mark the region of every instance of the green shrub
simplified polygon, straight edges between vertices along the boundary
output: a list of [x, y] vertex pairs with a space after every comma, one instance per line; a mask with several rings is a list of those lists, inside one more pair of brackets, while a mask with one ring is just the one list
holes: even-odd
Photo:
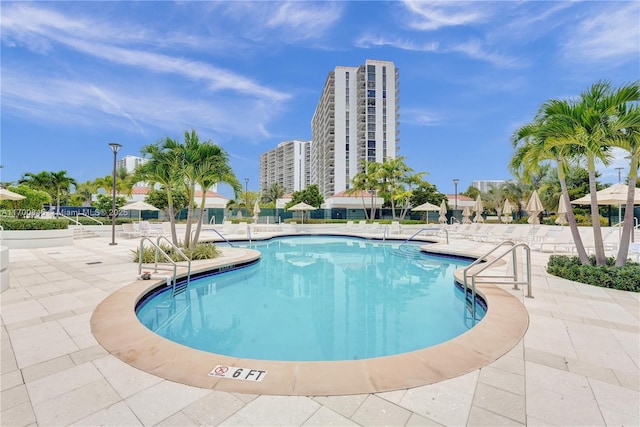
[[22, 219], [0, 218], [0, 225], [5, 230], [46, 230], [67, 229], [69, 224], [68, 220], [60, 219]]
[[547, 273], [567, 279], [591, 285], [635, 292], [640, 292], [640, 263], [628, 261], [625, 267], [615, 267], [615, 258], [611, 257], [607, 259], [606, 265], [602, 266], [595, 266], [595, 256], [590, 257], [590, 265], [582, 265], [578, 257], [574, 256], [552, 255], [549, 259], [547, 266]]
[[[197, 260], [214, 259], [221, 255], [221, 253], [213, 243], [198, 243], [194, 249], [181, 248], [182, 252], [191, 260]], [[142, 261], [144, 264], [155, 263], [155, 247], [146, 246], [143, 248]], [[173, 261], [178, 262], [184, 261], [183, 257], [167, 244], [161, 244], [160, 247]], [[139, 248], [131, 251], [133, 254], [133, 262], [139, 262]], [[158, 259], [159, 262], [167, 262], [161, 254]]]

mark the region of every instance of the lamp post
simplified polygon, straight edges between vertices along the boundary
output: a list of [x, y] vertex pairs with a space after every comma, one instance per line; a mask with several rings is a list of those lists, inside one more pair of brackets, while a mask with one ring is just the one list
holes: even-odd
[[248, 186], [249, 178], [245, 178], [245, 208], [248, 215]]
[[621, 183], [621, 171], [625, 168], [621, 167], [617, 167], [615, 168], [618, 172], [618, 183]]
[[457, 206], [457, 199], [458, 195], [457, 190], [457, 186], [459, 182], [459, 179], [453, 179], [453, 181], [455, 188], [454, 208], [454, 214], [456, 210], [457, 212], [458, 207]]
[[109, 143], [109, 146], [113, 153], [113, 169], [112, 173], [113, 177], [112, 207], [111, 215], [112, 217], [112, 241], [109, 245], [118, 245], [115, 241], [115, 235], [116, 211], [116, 162], [117, 154], [120, 149], [123, 145], [116, 143]]

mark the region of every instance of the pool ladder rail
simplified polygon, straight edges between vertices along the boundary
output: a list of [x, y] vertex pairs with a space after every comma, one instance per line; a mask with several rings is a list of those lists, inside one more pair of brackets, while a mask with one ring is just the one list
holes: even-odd
[[[485, 283], [512, 284], [514, 290], [519, 290], [518, 285], [527, 285], [527, 292], [526, 297], [533, 298], [531, 287], [531, 251], [529, 246], [524, 243], [516, 243], [512, 241], [503, 241], [486, 253], [478, 258], [463, 270], [463, 285], [465, 294], [470, 290], [473, 304], [472, 311], [475, 318], [476, 292], [476, 283]], [[507, 273], [499, 275], [480, 275], [487, 269], [509, 254], [512, 256], [512, 274]], [[523, 281], [519, 278], [518, 265], [518, 248], [522, 248], [525, 254], [525, 272]], [[511, 247], [491, 260], [486, 260], [487, 257], [495, 252], [499, 249], [507, 245]]]
[[[165, 270], [167, 269], [159, 267], [159, 262], [160, 254], [163, 258], [165, 263], [173, 265], [172, 266], [169, 271], [173, 271], [173, 276], [165, 276], [167, 279], [167, 286], [172, 288], [172, 296], [174, 297], [186, 291], [190, 281], [191, 267], [191, 261], [180, 248], [173, 244], [169, 239], [164, 236], [159, 236], [155, 242], [148, 237], [142, 237], [140, 241], [138, 265], [138, 276], [142, 277], [144, 245], [148, 241], [155, 250], [154, 263], [154, 268], [153, 272], [157, 274], [160, 269]], [[178, 264], [161, 248], [160, 244], [161, 240], [165, 240], [174, 251], [187, 262], [187, 277], [185, 281], [177, 283], [177, 270]]]

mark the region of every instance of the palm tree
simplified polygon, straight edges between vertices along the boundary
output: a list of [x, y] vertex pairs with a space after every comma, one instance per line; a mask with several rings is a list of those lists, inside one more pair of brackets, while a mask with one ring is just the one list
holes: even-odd
[[[352, 179], [353, 187], [346, 192], [350, 194], [360, 193], [362, 198], [365, 215], [365, 219], [369, 220], [369, 219], [373, 220], [375, 217], [376, 206], [375, 208], [375, 198], [380, 187], [380, 180], [379, 175], [380, 163], [369, 162], [365, 159], [360, 161], [361, 170]], [[367, 213], [364, 194], [368, 193], [370, 197], [370, 212], [368, 215]]]
[[276, 203], [277, 199], [281, 198], [284, 194], [284, 189], [281, 184], [276, 182], [271, 185], [265, 192], [262, 198], [262, 203]]
[[589, 259], [581, 238], [569, 199], [568, 189], [566, 183], [565, 174], [571, 154], [568, 148], [560, 145], [549, 146], [547, 142], [556, 135], [549, 127], [553, 119], [543, 107], [538, 112], [535, 121], [516, 130], [511, 138], [516, 151], [509, 164], [509, 168], [515, 174], [526, 179], [533, 172], [538, 171], [542, 162], [551, 160], [556, 162], [558, 166], [558, 176], [563, 194], [567, 203], [567, 219], [578, 255], [582, 264], [589, 264]]
[[179, 190], [182, 185], [180, 178], [180, 166], [178, 159], [172, 149], [178, 144], [170, 138], [167, 137], [153, 144], [142, 147], [142, 153], [149, 156], [149, 160], [136, 168], [132, 178], [135, 182], [144, 181], [152, 185], [157, 183], [163, 186], [167, 194], [168, 212], [172, 237], [172, 241], [176, 246], [179, 244], [176, 231], [173, 195], [174, 190]]
[[[638, 180], [638, 170], [640, 154], [640, 107], [637, 105], [628, 106], [622, 105], [617, 112], [615, 125], [618, 130], [612, 144], [626, 150], [630, 156], [630, 167], [628, 177], [628, 191], [626, 204], [624, 221], [619, 250], [616, 259], [616, 266], [625, 266], [628, 256], [629, 244], [634, 224], [633, 217], [635, 184]], [[634, 86], [638, 91], [638, 82]]]
[[70, 189], [71, 185], [77, 186], [77, 183], [75, 179], [66, 175], [67, 171], [63, 170], [56, 172], [50, 172], [44, 171], [37, 174], [27, 173], [20, 179], [19, 183], [23, 183], [27, 184], [33, 188], [42, 190], [47, 192], [52, 198], [56, 200], [56, 211], [60, 212], [60, 203], [61, 197], [67, 197], [70, 193]]
[[586, 157], [591, 199], [591, 210], [596, 258], [596, 264], [601, 265], [606, 264], [606, 259], [599, 217], [599, 210], [596, 191], [596, 160], [600, 161], [606, 165], [610, 162], [612, 144], [620, 134], [616, 132], [616, 114], [620, 112], [621, 108], [640, 99], [638, 88], [637, 84], [625, 86], [614, 90], [609, 81], [599, 81], [582, 93], [578, 101], [563, 101], [553, 100], [548, 102], [545, 108], [549, 116], [554, 116], [554, 130], [559, 137], [554, 143], [562, 145], [569, 144], [576, 150]]
[[[209, 142], [205, 142], [197, 148], [199, 159], [195, 166], [195, 182], [202, 188], [202, 193], [200, 207], [204, 209], [207, 189], [218, 183], [225, 183], [231, 186], [236, 194], [241, 190], [242, 186], [234, 174], [229, 164], [228, 154], [220, 147]], [[198, 241], [202, 225], [202, 221], [198, 221], [194, 238], [191, 242], [192, 249]]]

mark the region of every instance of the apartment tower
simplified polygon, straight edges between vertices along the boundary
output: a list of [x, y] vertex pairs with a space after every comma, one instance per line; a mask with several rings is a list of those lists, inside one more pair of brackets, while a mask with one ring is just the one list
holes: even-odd
[[260, 190], [262, 194], [274, 184], [277, 183], [283, 187], [286, 194], [302, 190], [308, 186], [310, 182], [309, 160], [310, 154], [310, 141], [293, 140], [282, 142], [274, 149], [262, 154], [260, 158]]
[[310, 155], [310, 182], [318, 185], [321, 193], [327, 197], [351, 188], [353, 176], [359, 172], [361, 161], [382, 163], [386, 158], [395, 158], [399, 145], [399, 128], [398, 124], [399, 110], [399, 71], [391, 61], [366, 60], [365, 64], [358, 67], [339, 66], [329, 73], [321, 96], [312, 119], [312, 140]]

